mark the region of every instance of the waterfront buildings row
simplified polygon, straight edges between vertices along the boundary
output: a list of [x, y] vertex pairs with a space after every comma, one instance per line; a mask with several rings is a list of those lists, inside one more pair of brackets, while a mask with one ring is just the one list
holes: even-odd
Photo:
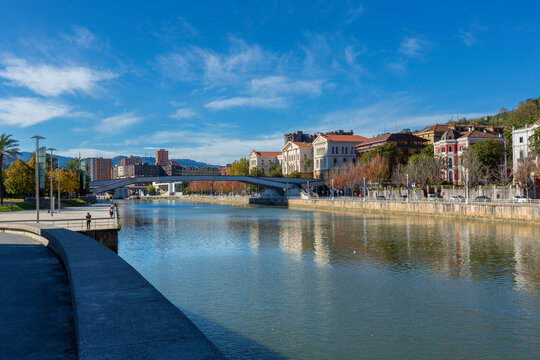
[[[444, 179], [450, 182], [465, 182], [466, 172], [461, 163], [460, 158], [464, 151], [481, 140], [494, 139], [502, 142], [506, 145], [506, 140], [503, 136], [505, 128], [501, 126], [466, 124], [437, 124], [413, 133], [403, 133], [385, 134], [370, 138], [356, 135], [351, 131], [336, 130], [326, 133], [307, 134], [300, 131], [284, 134], [285, 145], [280, 152], [267, 152], [253, 150], [249, 157], [250, 170], [255, 167], [263, 170], [268, 176], [270, 163], [281, 164], [283, 176], [296, 172], [302, 176], [326, 179], [333, 173], [356, 165], [359, 158], [363, 155], [385, 144], [392, 143], [395, 149], [397, 163], [405, 164], [412, 155], [419, 153], [429, 145], [433, 145], [434, 155], [444, 159], [445, 168], [441, 169]], [[515, 130], [528, 133], [519, 137], [519, 141], [514, 139], [514, 144], [521, 144], [521, 159], [528, 154], [526, 141], [534, 129], [530, 127], [525, 129]], [[506, 167], [506, 160], [500, 167]], [[514, 159], [520, 159], [515, 153]]]

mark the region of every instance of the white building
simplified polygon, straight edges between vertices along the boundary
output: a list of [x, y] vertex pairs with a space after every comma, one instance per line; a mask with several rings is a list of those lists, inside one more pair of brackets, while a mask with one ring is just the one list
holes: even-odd
[[356, 161], [355, 146], [368, 139], [364, 137], [356, 135], [328, 135], [320, 134], [313, 142], [314, 172], [314, 177], [321, 179], [328, 179], [331, 173], [356, 165]]
[[[295, 171], [304, 176], [311, 176], [313, 172], [313, 148], [312, 143], [288, 141], [282, 150], [282, 173], [286, 176]], [[307, 159], [309, 159], [311, 163], [309, 167], [304, 166]]]
[[282, 154], [279, 152], [265, 152], [253, 150], [252, 151], [249, 156], [249, 168], [250, 172], [253, 168], [258, 168], [263, 170], [265, 175], [269, 175], [270, 171], [269, 168], [269, 164], [272, 163], [276, 164], [276, 167], [279, 163], [278, 157]]
[[532, 124], [519, 129], [514, 129], [512, 132], [513, 161], [513, 171], [516, 172], [519, 165], [521, 161], [525, 158], [529, 156], [530, 152], [529, 139], [537, 128], [540, 126], [540, 120]]

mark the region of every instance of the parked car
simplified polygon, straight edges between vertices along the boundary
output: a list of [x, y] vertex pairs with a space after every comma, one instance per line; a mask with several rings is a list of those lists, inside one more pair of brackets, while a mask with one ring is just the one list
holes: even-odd
[[427, 197], [428, 200], [434, 201], [438, 200], [442, 200], [444, 198], [441, 195], [437, 194], [428, 194]]
[[465, 198], [463, 196], [459, 195], [453, 195], [450, 200], [454, 202], [461, 202], [465, 201]]
[[521, 195], [516, 195], [512, 197], [512, 202], [523, 203], [529, 202], [531, 200], [525, 196]]
[[375, 198], [378, 200], [385, 200], [385, 196], [381, 195], [379, 195]]
[[475, 201], [487, 202], [491, 200], [489, 197], [485, 196], [477, 196], [475, 199]]

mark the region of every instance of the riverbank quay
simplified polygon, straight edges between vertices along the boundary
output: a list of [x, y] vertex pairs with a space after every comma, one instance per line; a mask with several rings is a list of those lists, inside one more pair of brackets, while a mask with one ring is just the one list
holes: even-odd
[[[22, 237], [29, 238], [39, 243], [41, 253], [50, 252], [63, 266], [69, 290], [76, 347], [76, 359], [138, 359], [142, 358], [155, 359], [171, 358], [194, 359], [223, 359], [222, 354], [190, 320], [145, 279], [129, 264], [113, 252], [87, 236], [71, 231], [39, 224], [1, 223], [0, 228], [1, 237], [16, 237], [20, 243]], [[0, 346], [0, 358], [65, 358], [55, 353], [46, 353], [41, 356], [28, 356], [23, 341], [34, 341], [37, 345], [53, 341], [45, 332], [26, 339], [14, 338], [9, 347]], [[20, 336], [27, 336], [33, 329], [26, 329], [24, 313], [22, 318], [4, 322], [2, 331], [8, 331], [18, 325], [27, 332]], [[38, 323], [57, 309], [54, 303], [49, 306], [39, 306], [39, 313], [33, 315]], [[3, 285], [2, 297], [17, 299], [17, 286], [10, 288]], [[18, 305], [11, 300], [3, 303], [3, 312], [10, 313]], [[1, 271], [0, 276], [3, 284], [8, 282], [10, 271]], [[42, 267], [34, 268], [29, 271], [49, 273]], [[56, 297], [50, 297], [48, 301], [61, 301]], [[0, 244], [0, 252], [7, 245]], [[37, 259], [34, 255], [26, 260]]]
[[369, 200], [365, 201], [361, 198], [344, 197], [303, 199], [299, 198], [279, 199], [270, 198], [214, 196], [179, 196], [177, 197], [147, 197], [143, 199], [154, 200], [174, 200], [197, 203], [239, 206], [254, 205], [279, 206], [303, 210], [340, 211], [351, 214], [357, 214], [369, 212], [396, 214], [403, 214], [427, 216], [433, 216], [501, 221], [540, 223], [540, 203], [482, 202], [474, 202], [467, 204], [463, 202], [437, 201], [415, 201]]

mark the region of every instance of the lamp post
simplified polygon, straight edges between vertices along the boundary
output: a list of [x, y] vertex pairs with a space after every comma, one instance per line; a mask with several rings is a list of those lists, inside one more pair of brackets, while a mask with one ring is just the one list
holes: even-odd
[[35, 187], [36, 209], [36, 220], [38, 224], [39, 222], [39, 139], [44, 139], [46, 138], [36, 135], [31, 138], [37, 139], [36, 140], [35, 162]]
[[58, 168], [58, 213], [62, 212], [61, 211], [61, 195], [60, 178], [60, 157], [61, 156], [57, 155], [58, 166], [57, 170]]
[[410, 198], [409, 194], [410, 196], [409, 187], [409, 174], [406, 174], [407, 196], [407, 200], [405, 201], [410, 202]]
[[53, 193], [54, 189], [53, 188], [53, 163], [54, 161], [53, 152], [57, 149], [53, 148], [46, 149], [50, 151], [51, 158], [50, 177], [50, 212], [52, 217], [54, 213], [54, 208]]

